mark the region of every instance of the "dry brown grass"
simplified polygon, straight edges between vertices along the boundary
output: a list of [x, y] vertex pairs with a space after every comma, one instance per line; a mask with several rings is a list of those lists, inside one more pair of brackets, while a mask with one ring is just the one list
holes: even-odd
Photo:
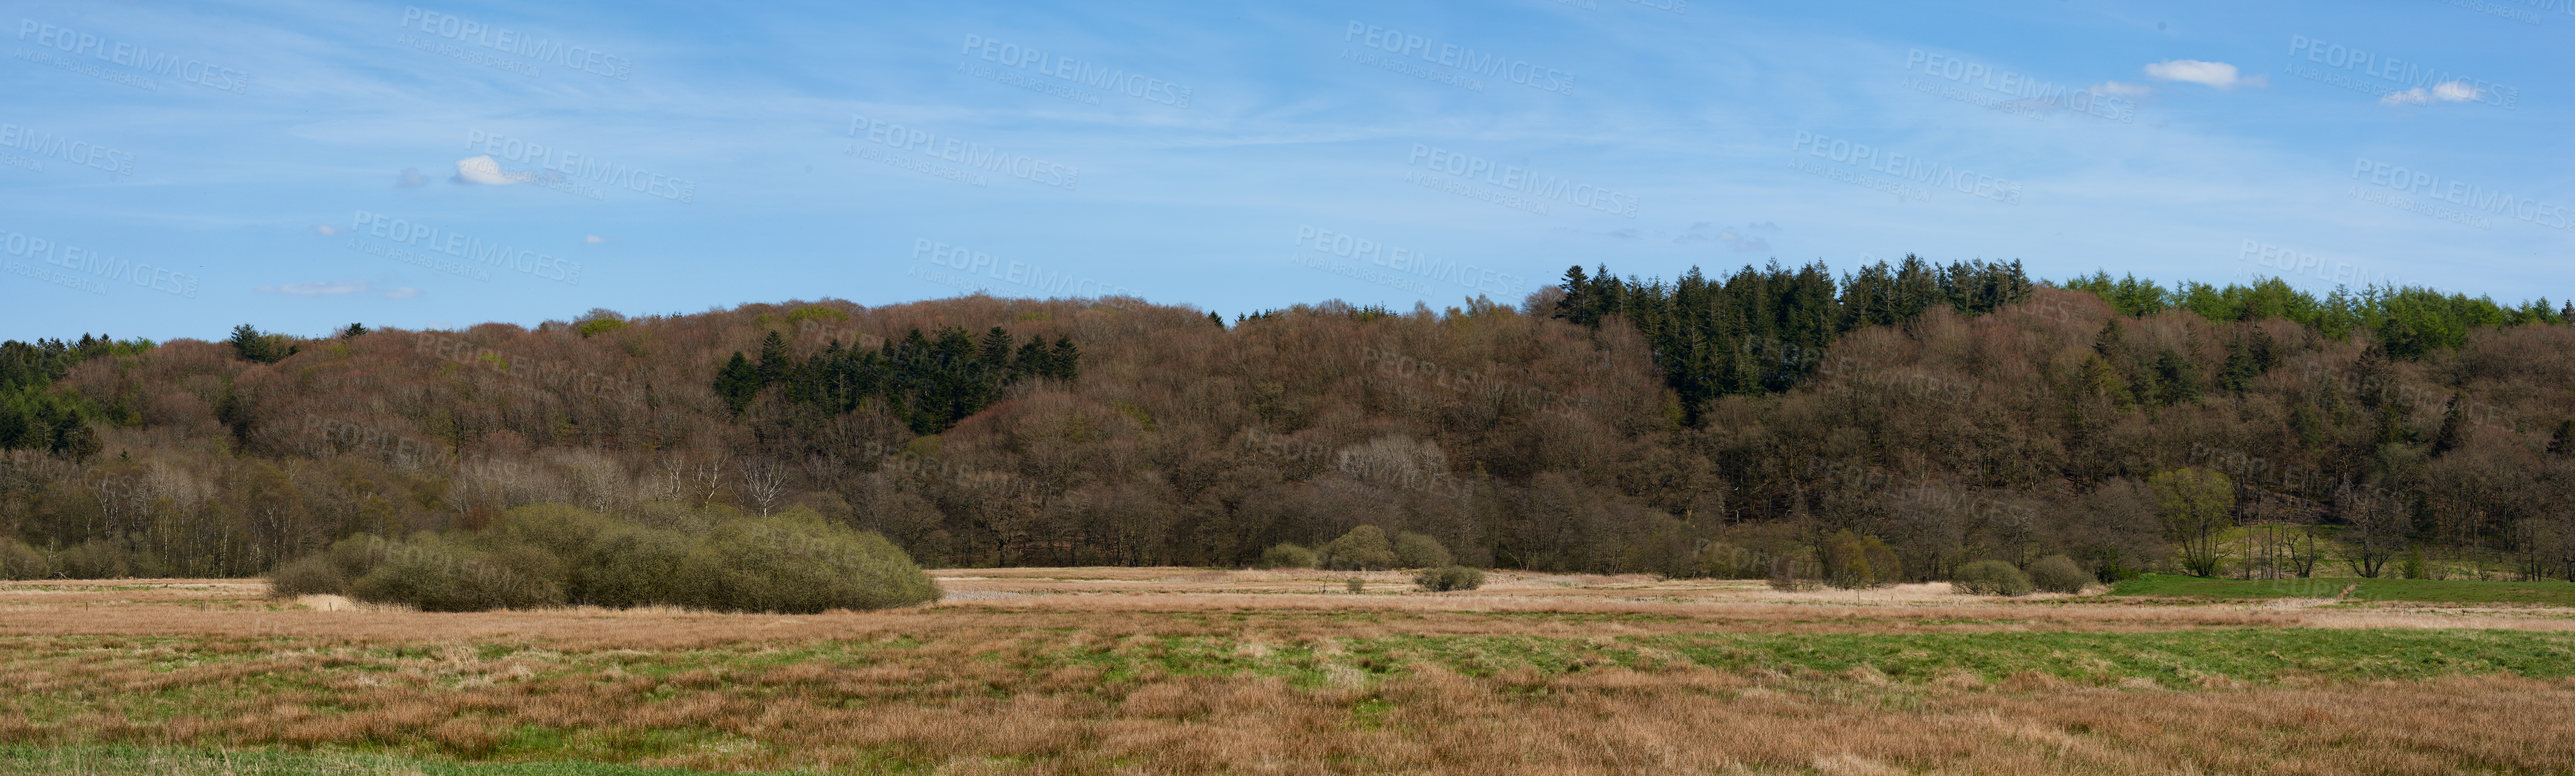
[[[2133, 604], [2090, 598], [1991, 601], [1911, 587], [1865, 593], [1777, 594], [1758, 584], [1500, 574], [1483, 591], [1406, 594], [1401, 574], [1370, 574], [1369, 594], [1340, 593], [1343, 574], [1165, 569], [1019, 569], [941, 572], [951, 601], [908, 610], [793, 616], [581, 609], [451, 614], [266, 600], [257, 582], [0, 583], [0, 739], [25, 744], [115, 743], [196, 747], [378, 747], [472, 759], [587, 758], [718, 769], [798, 767], [859, 772], [895, 766], [951, 773], [1637, 773], [1641, 772], [2318, 773], [2575, 772], [2575, 680], [2456, 675], [2413, 681], [2338, 681], [2297, 674], [2257, 682], [2211, 674], [2185, 684], [1954, 672], [1930, 681], [1895, 680], [1869, 666], [1828, 673], [1790, 667], [1716, 671], [1648, 645], [1627, 665], [1580, 648], [1682, 634], [2125, 633], [2247, 627], [2568, 629], [2568, 611], [2437, 608], [2303, 609]], [[1370, 654], [1372, 640], [1407, 637], [1533, 637], [1572, 647], [1571, 666], [1511, 663], [1473, 674], [1417, 653]], [[1211, 659], [1295, 669], [1200, 672]], [[1223, 652], [1177, 659], [1173, 639]]]

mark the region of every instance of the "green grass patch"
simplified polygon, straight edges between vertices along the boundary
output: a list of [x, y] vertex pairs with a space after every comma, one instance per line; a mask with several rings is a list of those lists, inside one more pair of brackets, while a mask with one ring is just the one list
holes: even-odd
[[1992, 682], [2029, 671], [2081, 683], [2112, 684], [2139, 677], [2167, 687], [2188, 687], [2209, 676], [2263, 684], [2295, 676], [2339, 680], [2421, 679], [2461, 674], [2506, 674], [2537, 678], [2575, 676], [2575, 634], [2518, 631], [2305, 629], [2247, 628], [2131, 633], [2018, 632], [1909, 634], [1780, 634], [1704, 635], [1642, 639], [1713, 669], [1736, 672], [1771, 670], [1838, 674], [1866, 666], [1900, 682], [1926, 681], [1961, 672]]
[[1104, 682], [1132, 682], [1148, 668], [1165, 675], [1278, 676], [1301, 688], [1328, 682], [1327, 667], [1338, 664], [1370, 680], [1409, 674], [1428, 664], [1477, 679], [1508, 675], [1558, 676], [1614, 667], [1653, 672], [1688, 664], [1729, 673], [1845, 674], [1857, 669], [1873, 670], [1897, 682], [1919, 683], [1963, 673], [1991, 682], [2031, 672], [2074, 682], [2107, 685], [2140, 678], [2167, 687], [2186, 688], [2213, 677], [2260, 684], [2298, 677], [2331, 680], [2421, 679], [2465, 674], [2504, 674], [2538, 678], [2575, 677], [2575, 634], [2500, 630], [2324, 629], [2241, 628], [2128, 633], [2061, 632], [1717, 634], [1619, 637], [1614, 639], [1531, 636], [1406, 635], [1335, 639], [1332, 655], [1319, 654], [1312, 643], [1279, 644], [1251, 654], [1229, 638], [1169, 637], [1041, 651], [1031, 656], [1032, 671], [1073, 664], [1098, 668]]
[[2353, 590], [2347, 600], [2440, 603], [2483, 603], [2575, 606], [2575, 583], [2559, 581], [2513, 582], [2454, 580], [2323, 578], [2268, 580], [2247, 580], [2204, 578], [2174, 575], [2147, 575], [2114, 584], [2109, 595], [2217, 600], [2248, 600], [2282, 598], [2334, 598], [2347, 588]]

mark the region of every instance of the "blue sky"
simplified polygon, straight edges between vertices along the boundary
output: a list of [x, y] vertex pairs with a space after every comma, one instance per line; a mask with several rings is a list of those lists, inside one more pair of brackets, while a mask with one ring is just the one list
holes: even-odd
[[0, 336], [219, 337], [237, 322], [313, 336], [353, 321], [414, 328], [569, 319], [595, 307], [645, 315], [828, 296], [874, 305], [984, 291], [1003, 296], [1133, 295], [1232, 314], [1324, 299], [1440, 308], [1479, 293], [1513, 304], [1575, 263], [1648, 276], [1822, 259], [1837, 271], [1911, 252], [1937, 260], [2020, 260], [2043, 279], [2106, 269], [2219, 282], [2278, 274], [2308, 289], [2395, 282], [2512, 300], [2575, 294], [2575, 166], [2566, 165], [2575, 0], [2260, 4], [2053, 2], [1918, 4], [1584, 0], [1477, 3], [681, 4], [656, 2], [428, 5], [270, 0], [256, 3], [10, 2], [0, 18]]

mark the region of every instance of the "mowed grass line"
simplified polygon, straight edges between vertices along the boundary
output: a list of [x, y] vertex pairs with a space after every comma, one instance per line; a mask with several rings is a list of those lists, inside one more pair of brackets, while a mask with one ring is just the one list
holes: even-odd
[[2254, 580], [2203, 578], [2175, 575], [2148, 575], [2116, 583], [2108, 594], [2113, 596], [2229, 600], [2288, 598], [2334, 598], [2347, 588], [2353, 590], [2347, 600], [2377, 602], [2524, 604], [2575, 607], [2575, 583], [2559, 581], [2515, 582], [2456, 580], [2325, 578]]
[[1371, 673], [1400, 672], [1409, 664], [1428, 661], [1473, 678], [1520, 672], [1552, 676], [1614, 666], [1650, 672], [1685, 663], [1730, 674], [1791, 673], [1843, 675], [1870, 670], [1898, 683], [1919, 683], [1968, 677], [1992, 683], [2030, 674], [2104, 687], [2142, 679], [2164, 688], [2188, 689], [2216, 679], [2264, 685], [2294, 678], [2339, 681], [2410, 680], [2457, 675], [2509, 675], [2546, 679], [2575, 676], [2575, 634], [2524, 631], [2292, 629], [2220, 629], [2131, 633], [2024, 632], [1903, 634], [1710, 634], [1593, 640], [1511, 636], [1469, 637], [1400, 637], [1354, 640], [1345, 647], [1353, 665]]
[[2022, 632], [1879, 634], [1709, 634], [1575, 638], [1510, 635], [1383, 636], [1300, 641], [1249, 651], [1222, 637], [1174, 636], [1046, 649], [1025, 655], [1018, 664], [1032, 674], [1079, 665], [1109, 687], [1157, 676], [1280, 677], [1305, 690], [1362, 678], [1410, 675], [1426, 664], [1479, 680], [1498, 676], [1553, 677], [1612, 667], [1648, 672], [1697, 667], [1735, 675], [1775, 673], [1842, 675], [1869, 670], [1901, 684], [1972, 678], [1989, 683], [2035, 674], [2079, 684], [2110, 686], [2143, 680], [2168, 689], [2191, 689], [2217, 680], [2266, 685], [2292, 679], [2339, 681], [2413, 680], [2458, 675], [2508, 675], [2545, 679], [2575, 676], [2575, 633], [2504, 630], [2316, 629], [2243, 628], [2124, 633]]
[[2142, 678], [2167, 688], [2187, 688], [2215, 678], [2263, 685], [2293, 678], [2341, 681], [2414, 680], [2445, 676], [2500, 674], [2546, 679], [2575, 676], [2575, 634], [2521, 631], [2248, 628], [2130, 633], [2028, 632], [1907, 634], [1898, 636], [1838, 634], [1714, 636], [1654, 638], [1700, 665], [1726, 672], [1797, 669], [1834, 675], [1867, 668], [1899, 682], [1923, 682], [1965, 675], [1992, 682], [2034, 672], [2071, 682], [2110, 685]]
[[[1359, 772], [1452, 763], [1465, 773], [1582, 759], [1638, 721], [1582, 730], [1603, 709], [1689, 707], [1697, 717], [1785, 731], [1723, 744], [1778, 748], [1753, 760], [1790, 773], [1840, 744], [1789, 744], [1783, 735], [1836, 743], [1922, 714], [1950, 722], [1992, 718], [1973, 709], [2047, 709], [2073, 695], [2169, 715], [2118, 737], [2155, 752], [2198, 752], [2199, 734], [2165, 741], [2158, 732], [2254, 697], [2339, 709], [2345, 698], [2467, 693], [2420, 701], [2494, 720], [2526, 693], [2555, 693], [2547, 708], [2574, 708], [2575, 633], [2509, 630], [2229, 628], [2142, 632], [1706, 633], [1624, 636], [1181, 634], [983, 630], [860, 640], [809, 639], [653, 651], [497, 642], [404, 647], [283, 637], [26, 637], [0, 642], [0, 682], [32, 690], [0, 696], [0, 774], [688, 774], [569, 761], [913, 774], [1024, 765], [1038, 771], [1109, 772], [1168, 755], [1203, 773], [1284, 734], [1329, 746], [1294, 751]], [[2484, 763], [2532, 773], [2575, 762], [2562, 747], [2491, 752], [2362, 737], [2351, 764], [2402, 754], [2438, 764]], [[2018, 729], [1970, 731], [1992, 752], [1935, 736], [1879, 753], [1914, 770], [2028, 748]], [[2260, 747], [2245, 760], [2206, 760], [2210, 770], [2253, 771], [2315, 754]], [[2098, 731], [2117, 719], [2076, 709], [2063, 722]], [[1265, 732], [1198, 750], [1185, 743], [1248, 728]], [[1545, 731], [1494, 733], [1533, 714], [1553, 721]], [[2263, 728], [2284, 731], [2333, 720], [2322, 711]], [[1514, 742], [1539, 748], [1487, 760], [1473, 754]], [[2371, 701], [2398, 720], [2410, 702]], [[1663, 740], [1682, 731], [1657, 728], [1637, 740]], [[2117, 760], [2117, 745], [2086, 755]]]
[[[315, 752], [247, 751], [96, 746], [37, 747], [0, 745], [0, 776], [698, 776], [715, 772], [570, 761], [503, 763], [467, 763], [385, 755]], [[759, 772], [742, 774], [752, 776], [806, 772]]]
[[[716, 649], [560, 651], [501, 644], [423, 648], [316, 647], [291, 640], [101, 637], [26, 638], [0, 645], [0, 673], [49, 690], [0, 700], [0, 710], [40, 719], [67, 717], [109, 702], [135, 722], [164, 721], [290, 694], [326, 711], [352, 686], [401, 685], [436, 690], [527, 684], [575, 694], [613, 683], [637, 701], [658, 702], [709, 691], [758, 701], [814, 683], [837, 684], [871, 669], [897, 669], [950, 682], [868, 683], [871, 702], [938, 703], [970, 684], [978, 695], [1004, 695], [1073, 668], [1105, 695], [1123, 686], [1168, 677], [1278, 677], [1299, 688], [1417, 672], [1429, 664], [1472, 679], [1510, 674], [1552, 677], [1614, 667], [1649, 673], [1697, 668], [1738, 675], [1872, 671], [1896, 682], [1915, 683], [1971, 676], [1992, 682], [2031, 673], [2104, 686], [2140, 678], [2177, 690], [2216, 678], [2259, 684], [2294, 678], [2336, 681], [2411, 680], [2460, 675], [2510, 675], [2547, 680], [2575, 676], [2575, 632], [2437, 629], [2217, 628], [2134, 632], [2012, 631], [1912, 633], [1712, 633], [1578, 638], [1528, 635], [1401, 635], [1254, 640], [1230, 636], [1170, 635], [1067, 640], [1051, 632], [951, 642], [941, 637], [735, 645]], [[77, 675], [113, 679], [125, 692], [81, 692]], [[528, 754], [527, 742], [503, 742], [498, 754]], [[960, 672], [952, 660], [969, 650], [976, 670]]]

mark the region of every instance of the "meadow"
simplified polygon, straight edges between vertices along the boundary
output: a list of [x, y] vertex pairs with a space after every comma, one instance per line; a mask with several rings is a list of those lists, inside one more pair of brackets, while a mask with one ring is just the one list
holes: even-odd
[[1756, 582], [1497, 572], [1482, 590], [1422, 594], [1399, 572], [1369, 573], [1354, 594], [1346, 572], [1072, 568], [940, 570], [940, 603], [870, 613], [730, 614], [663, 608], [424, 613], [319, 596], [279, 600], [248, 579], [0, 582], [0, 776], [38, 774], [1299, 773], [2542, 773], [2575, 769], [2575, 608], [2552, 594], [2451, 582], [2364, 583], [2355, 594], [2274, 585], [2275, 596], [2205, 580], [2154, 578], [2107, 593], [1979, 599], [1925, 584], [1859, 591], [1776, 592]]

